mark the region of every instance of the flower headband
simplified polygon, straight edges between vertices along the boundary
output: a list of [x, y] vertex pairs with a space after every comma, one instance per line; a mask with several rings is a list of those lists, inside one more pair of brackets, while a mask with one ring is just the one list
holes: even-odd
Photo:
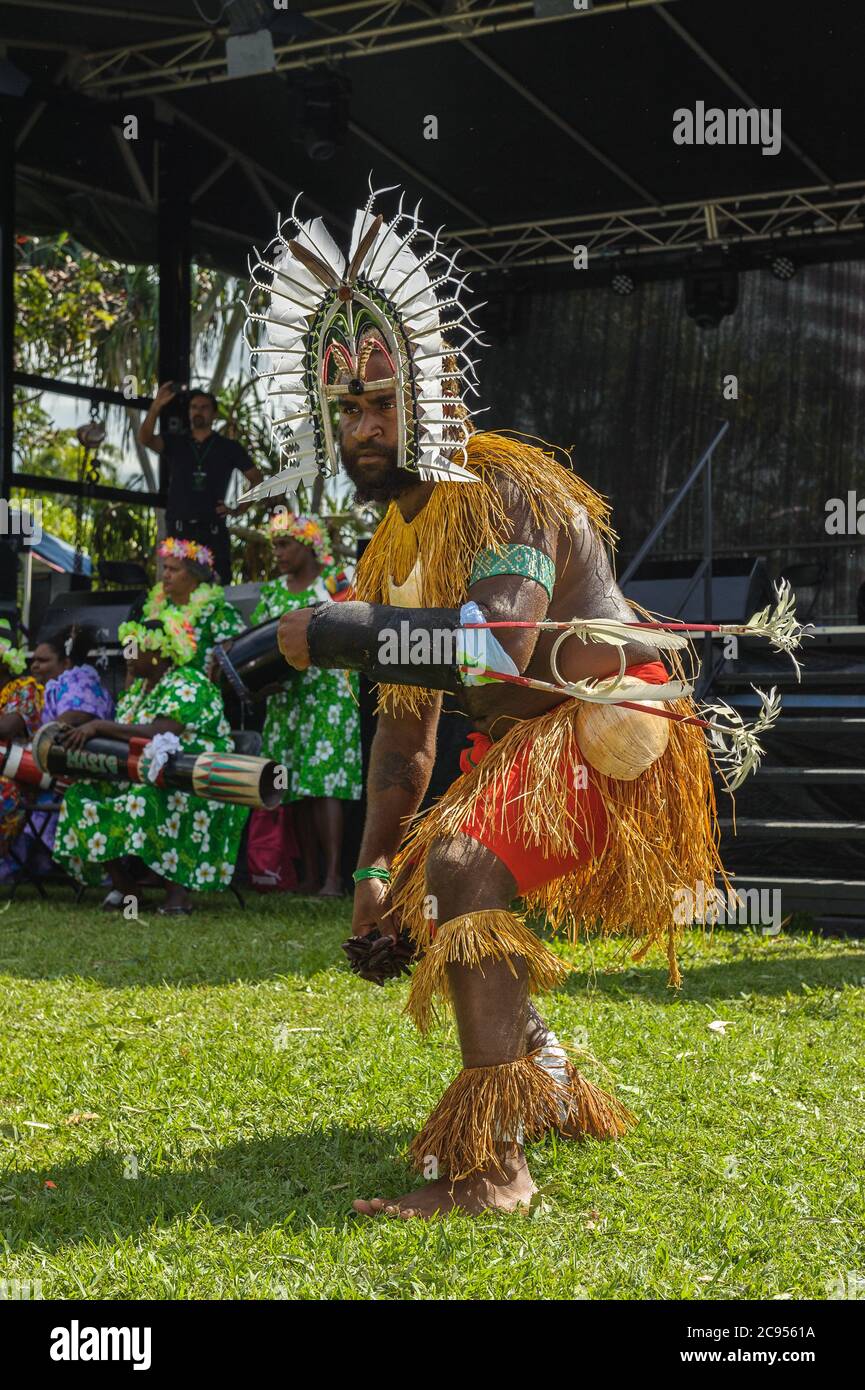
[[281, 509], [270, 518], [269, 529], [271, 539], [285, 535], [312, 548], [318, 562], [323, 565], [331, 565], [335, 562], [329, 550], [327, 538], [321, 526], [309, 516], [297, 514]]
[[148, 627], [141, 622], [129, 621], [122, 623], [118, 629], [118, 637], [123, 647], [131, 639], [137, 646], [138, 651], [154, 651], [170, 659], [175, 665], [182, 666], [188, 664], [195, 655], [196, 641], [191, 624], [178, 612], [164, 612], [157, 620], [161, 625], [161, 630]]
[[15, 645], [12, 640], [12, 630], [8, 619], [1, 619], [0, 624], [0, 660], [16, 675], [21, 675], [26, 666], [26, 653], [24, 648]]
[[163, 558], [170, 556], [191, 561], [197, 565], [213, 569], [215, 564], [214, 552], [207, 546], [192, 540], [173, 537], [168, 537], [158, 546], [158, 555]]
[[24, 649], [13, 645], [8, 639], [0, 637], [0, 660], [16, 675], [21, 675], [27, 666], [26, 657]]

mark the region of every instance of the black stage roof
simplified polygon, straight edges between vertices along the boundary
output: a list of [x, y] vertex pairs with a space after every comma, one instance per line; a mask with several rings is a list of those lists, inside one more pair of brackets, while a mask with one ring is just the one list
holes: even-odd
[[[265, 244], [299, 189], [309, 195], [305, 208], [328, 213], [338, 232], [367, 193], [367, 181], [405, 186], [412, 202], [422, 196], [426, 225], [441, 223], [471, 250], [463, 264], [545, 278], [555, 266], [571, 271], [574, 244], [589, 246], [591, 283], [623, 258], [649, 276], [676, 274], [712, 246], [729, 246], [738, 266], [758, 265], [784, 247], [808, 261], [861, 256], [865, 250], [865, 134], [859, 110], [865, 7], [850, 0], [824, 0], [796, 8], [780, 0], [600, 0], [589, 12], [574, 11], [573, 0], [334, 0], [331, 4], [259, 0], [0, 0], [0, 26], [7, 59], [0, 65], [3, 117], [16, 127], [17, 227], [35, 233], [66, 228], [95, 249], [122, 260], [156, 261], [160, 166], [173, 157], [182, 160], [191, 207], [193, 250], [197, 258], [242, 273], [251, 243]], [[673, 142], [673, 112], [703, 102], [706, 108], [780, 108], [783, 144], [774, 156], [753, 145], [678, 145]], [[225, 44], [265, 27], [278, 70], [228, 79]], [[123, 120], [138, 116], [138, 140], [123, 139]], [[335, 137], [334, 157], [317, 159], [312, 152]]]

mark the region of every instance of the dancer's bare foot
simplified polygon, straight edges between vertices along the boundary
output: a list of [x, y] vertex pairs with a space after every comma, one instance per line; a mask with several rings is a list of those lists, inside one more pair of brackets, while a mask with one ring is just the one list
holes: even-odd
[[501, 1159], [504, 1172], [491, 1166], [453, 1184], [446, 1178], [429, 1182], [426, 1186], [395, 1199], [356, 1199], [352, 1204], [355, 1211], [366, 1216], [384, 1216], [393, 1219], [426, 1219], [458, 1209], [468, 1214], [477, 1214], [486, 1209], [513, 1211], [522, 1206], [528, 1206], [536, 1189], [527, 1165], [522, 1149]]

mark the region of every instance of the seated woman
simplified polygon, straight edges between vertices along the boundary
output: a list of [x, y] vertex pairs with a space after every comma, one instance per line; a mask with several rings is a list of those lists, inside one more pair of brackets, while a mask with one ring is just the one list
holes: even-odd
[[190, 666], [211, 678], [214, 665], [213, 648], [218, 643], [230, 643], [246, 626], [238, 609], [225, 599], [223, 588], [216, 581], [213, 553], [208, 547], [191, 540], [168, 538], [159, 545], [158, 554], [164, 561], [162, 580], [151, 589], [142, 611], [145, 619], [157, 618], [166, 607], [175, 607], [191, 625], [196, 644], [196, 654]]
[[93, 717], [110, 718], [115, 704], [95, 668], [85, 660], [95, 643], [95, 634], [92, 629], [74, 624], [39, 642], [35, 648], [31, 662], [31, 671], [34, 677], [44, 685], [44, 706], [42, 723], [59, 720], [72, 725]]
[[[356, 674], [311, 667], [292, 676], [279, 691], [268, 697], [261, 752], [289, 770], [289, 786], [284, 798], [286, 802], [306, 801], [312, 816], [297, 817], [296, 827], [304, 859], [303, 879], [297, 891], [315, 893], [319, 882], [319, 843], [324, 851], [324, 882], [319, 891], [321, 896], [340, 896], [344, 800], [360, 800], [362, 790], [360, 735]], [[278, 576], [262, 585], [259, 602], [250, 619], [253, 624], [261, 623], [289, 611], [322, 602], [339, 601], [348, 591], [348, 583], [333, 562], [322, 528], [312, 518], [295, 515], [282, 509], [271, 520], [269, 528]]]
[[[11, 627], [7, 619], [0, 619], [0, 739], [27, 741], [41, 724], [44, 693], [43, 685], [31, 676], [23, 676], [26, 664], [26, 650], [13, 644]], [[9, 778], [0, 777], [0, 859], [6, 859], [11, 843], [21, 831], [28, 799], [25, 788]]]
[[[184, 791], [162, 788], [148, 782], [130, 785], [78, 783], [68, 789], [61, 809], [54, 855], [81, 883], [100, 884], [107, 869], [114, 887], [102, 906], [109, 910], [122, 908], [128, 896], [142, 902], [138, 881], [143, 860], [152, 881], [166, 890], [165, 904], [158, 910], [166, 916], [190, 913], [189, 890], [223, 889], [231, 883], [248, 808], [209, 800]], [[159, 619], [120, 625], [119, 634], [133, 681], [118, 699], [115, 722], [98, 718], [70, 728], [63, 738], [68, 747], [80, 747], [93, 737], [152, 739], [165, 732], [177, 735], [185, 752], [218, 752], [234, 750], [218, 688], [191, 665], [195, 647], [190, 625], [169, 611]]]
[[[82, 723], [94, 718], [112, 718], [114, 701], [102, 682], [96, 669], [85, 660], [96, 642], [94, 630], [74, 624], [39, 642], [31, 660], [31, 673], [44, 687], [44, 706], [40, 724], [58, 721], [71, 725]], [[53, 846], [57, 821], [56, 813], [33, 811], [15, 854], [28, 861], [32, 871], [47, 872], [51, 865], [50, 852]], [[36, 807], [43, 801], [55, 801], [56, 793], [51, 791], [37, 794]]]

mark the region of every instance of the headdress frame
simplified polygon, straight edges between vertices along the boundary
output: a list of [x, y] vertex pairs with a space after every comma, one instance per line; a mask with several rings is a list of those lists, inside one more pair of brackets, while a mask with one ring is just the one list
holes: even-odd
[[[475, 475], [462, 466], [472, 413], [463, 398], [467, 390], [477, 394], [475, 365], [467, 349], [480, 338], [462, 294], [466, 278], [455, 273], [456, 253], [449, 257], [439, 248], [440, 229], [432, 234], [420, 225], [418, 207], [412, 215], [403, 212], [403, 197], [390, 223], [373, 211], [376, 194], [373, 190], [366, 205], [355, 217], [348, 264], [319, 218], [301, 223], [294, 208], [265, 252], [250, 260], [251, 287], [245, 332], [255, 378], [266, 381], [271, 407], [275, 407], [270, 432], [286, 468], [244, 495], [247, 500], [261, 500], [294, 490], [299, 482], [311, 483], [317, 474], [331, 475], [338, 469], [338, 446], [331, 413], [334, 400], [346, 394], [362, 394], [367, 386], [359, 370], [361, 342], [374, 334], [393, 367], [392, 377], [369, 382], [369, 390], [395, 389], [400, 465], [424, 478], [475, 481]], [[266, 324], [266, 344], [250, 342], [248, 332], [251, 323]], [[270, 295], [266, 313], [256, 312], [252, 304], [259, 289]], [[426, 254], [418, 257], [413, 244], [423, 236], [431, 243]], [[351, 373], [348, 383], [328, 380], [334, 362], [339, 374]], [[259, 354], [268, 355], [268, 371], [258, 369]]]

